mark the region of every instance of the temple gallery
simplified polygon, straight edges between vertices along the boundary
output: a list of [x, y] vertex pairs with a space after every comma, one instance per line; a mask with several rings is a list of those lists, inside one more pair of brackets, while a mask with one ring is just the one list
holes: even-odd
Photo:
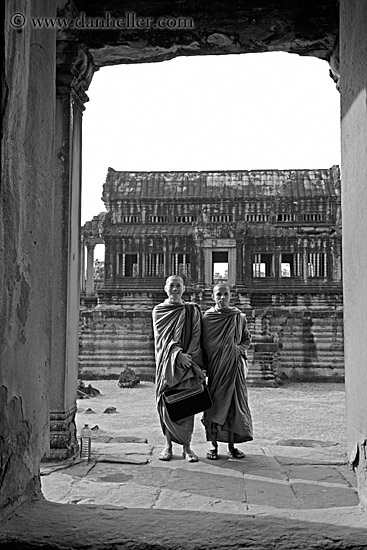
[[[282, 381], [340, 381], [344, 379], [341, 202], [339, 166], [326, 169], [181, 172], [125, 172], [109, 168], [103, 188], [103, 199], [106, 209], [82, 227], [82, 248], [79, 373], [82, 378], [117, 377], [125, 367], [133, 368], [142, 379], [153, 380], [155, 373], [151, 309], [164, 298], [164, 280], [170, 274], [181, 274], [186, 284], [185, 300], [196, 301], [204, 312], [211, 304], [211, 289], [216, 282], [225, 281], [231, 286], [231, 303], [246, 313], [253, 341], [249, 354], [249, 384], [274, 385]], [[94, 275], [94, 248], [102, 242], [105, 246], [104, 271], [97, 282]]]

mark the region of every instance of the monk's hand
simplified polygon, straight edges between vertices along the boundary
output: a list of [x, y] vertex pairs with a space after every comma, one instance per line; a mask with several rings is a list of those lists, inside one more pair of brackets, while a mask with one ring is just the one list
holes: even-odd
[[192, 364], [192, 359], [190, 355], [186, 353], [181, 352], [180, 354], [179, 361], [182, 367], [189, 368]]

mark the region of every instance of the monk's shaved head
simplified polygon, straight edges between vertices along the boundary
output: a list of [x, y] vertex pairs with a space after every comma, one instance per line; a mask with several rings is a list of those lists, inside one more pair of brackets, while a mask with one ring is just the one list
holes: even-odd
[[229, 285], [225, 283], [219, 283], [214, 286], [212, 293], [212, 297], [215, 302], [215, 307], [218, 309], [228, 309], [231, 295], [231, 291]]
[[182, 303], [182, 295], [185, 291], [185, 287], [184, 282], [182, 277], [178, 275], [170, 275], [166, 280], [165, 284], [164, 289], [168, 297], [168, 300], [172, 303]]
[[168, 277], [167, 278], [165, 282], [165, 286], [171, 282], [173, 280], [179, 280], [184, 287], [184, 281], [182, 277], [178, 275], [172, 275]]
[[214, 294], [218, 289], [223, 288], [227, 289], [230, 294], [230, 286], [228, 284], [224, 283], [217, 283], [213, 288], [212, 293]]

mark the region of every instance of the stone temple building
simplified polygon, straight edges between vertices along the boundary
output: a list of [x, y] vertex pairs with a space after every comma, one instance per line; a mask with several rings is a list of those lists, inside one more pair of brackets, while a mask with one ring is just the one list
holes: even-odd
[[[315, 170], [264, 170], [208, 172], [120, 172], [110, 168], [102, 192], [107, 211], [83, 227], [83, 247], [88, 249], [87, 292], [81, 294], [84, 307], [81, 312], [79, 372], [82, 377], [118, 376], [124, 366], [132, 367], [143, 377], [154, 379], [154, 352], [152, 339], [151, 312], [153, 306], [164, 298], [163, 289], [165, 278], [171, 274], [180, 274], [186, 282], [186, 299], [197, 301], [203, 310], [211, 305], [211, 289], [216, 282], [227, 281], [232, 289], [232, 302], [246, 312], [254, 343], [250, 351], [250, 383], [273, 384], [278, 380], [344, 380], [341, 254], [341, 203], [339, 166]], [[91, 286], [94, 244], [105, 242], [105, 279], [94, 300]]]

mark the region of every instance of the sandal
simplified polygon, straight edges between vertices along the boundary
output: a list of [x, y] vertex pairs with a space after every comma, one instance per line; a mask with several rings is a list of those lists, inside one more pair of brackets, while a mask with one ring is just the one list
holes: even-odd
[[210, 449], [206, 454], [206, 458], [209, 460], [218, 460], [218, 453], [217, 449], [213, 448], [214, 449]]
[[165, 449], [158, 455], [158, 459], [162, 461], [167, 461], [171, 460], [173, 456], [172, 451], [172, 450]]
[[234, 449], [232, 451], [228, 451], [227, 456], [231, 458], [238, 459], [246, 458], [244, 457], [246, 456], [243, 452], [236, 448], [232, 448]]
[[187, 461], [191, 463], [194, 462], [198, 462], [199, 460], [197, 455], [190, 449], [191, 450], [186, 451], [185, 449], [183, 452], [183, 458], [187, 460]]

